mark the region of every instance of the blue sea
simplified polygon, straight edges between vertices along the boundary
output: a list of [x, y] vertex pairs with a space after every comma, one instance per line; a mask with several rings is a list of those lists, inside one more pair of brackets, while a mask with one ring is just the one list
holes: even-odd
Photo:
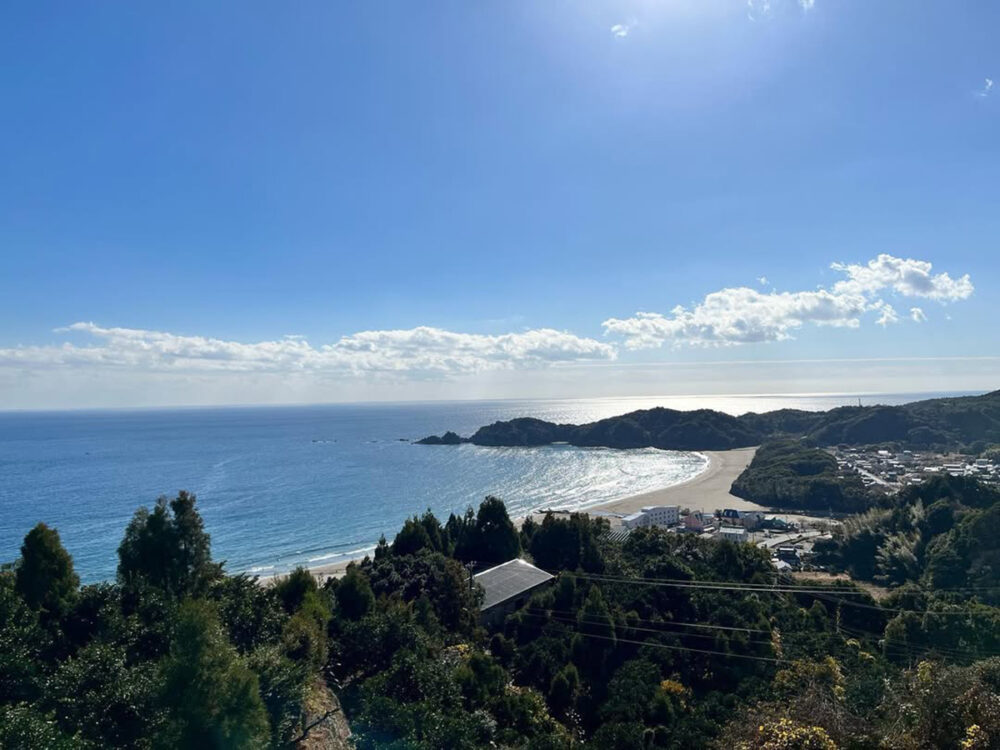
[[[214, 559], [226, 561], [226, 569], [267, 575], [288, 571], [298, 564], [319, 565], [365, 554], [384, 533], [390, 540], [407, 516], [431, 508], [442, 520], [491, 494], [503, 498], [513, 517], [541, 507], [582, 508], [685, 481], [704, 469], [707, 460], [699, 454], [648, 449], [627, 451], [556, 446], [536, 448], [493, 448], [414, 445], [409, 441], [451, 429], [468, 436], [480, 425], [525, 415], [553, 421], [579, 423], [659, 405], [682, 409], [713, 408], [735, 414], [781, 408], [825, 409], [858, 402], [858, 395], [815, 395], [596, 399], [303, 406], [0, 413], [0, 562], [16, 559], [23, 535], [40, 520], [58, 529], [84, 583], [113, 578], [122, 531], [137, 508], [184, 489], [194, 492], [212, 539]], [[887, 394], [861, 397], [864, 403], [898, 403], [945, 394]]]

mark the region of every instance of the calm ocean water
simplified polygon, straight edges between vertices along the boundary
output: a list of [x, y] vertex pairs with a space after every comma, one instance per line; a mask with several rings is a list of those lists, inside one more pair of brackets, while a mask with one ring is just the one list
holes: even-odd
[[[576, 424], [655, 405], [684, 409], [713, 408], [735, 414], [786, 407], [820, 410], [857, 401], [858, 397], [821, 395], [454, 402], [450, 403], [71, 412], [0, 413], [0, 562], [16, 559], [22, 537], [39, 520], [57, 528], [85, 583], [114, 577], [117, 546], [134, 509], [183, 488], [195, 492], [212, 539], [215, 559], [227, 561], [228, 571], [281, 572], [300, 564], [320, 564], [363, 554], [384, 532], [390, 539], [408, 515], [430, 508], [443, 519], [492, 493], [505, 499], [513, 516], [541, 506], [584, 507], [677, 483], [696, 475], [706, 464], [699, 454], [645, 450], [578, 449], [566, 446], [500, 449], [413, 445], [406, 441], [451, 429], [467, 435], [486, 423], [525, 415]], [[864, 403], [899, 403], [943, 394], [888, 394], [862, 397]]]

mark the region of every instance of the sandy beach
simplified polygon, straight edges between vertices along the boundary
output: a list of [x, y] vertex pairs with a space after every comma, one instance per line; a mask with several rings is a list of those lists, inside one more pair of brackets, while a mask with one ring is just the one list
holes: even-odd
[[597, 510], [626, 515], [637, 511], [646, 506], [677, 505], [682, 508], [697, 509], [711, 513], [717, 509], [732, 508], [743, 510], [765, 510], [763, 507], [731, 495], [730, 488], [733, 482], [747, 466], [755, 455], [756, 447], [722, 451], [701, 451], [709, 460], [709, 466], [696, 476], [684, 482], [660, 489], [628, 497], [589, 508], [592, 511]]
[[[345, 560], [320, 566], [312, 567], [308, 570], [322, 583], [328, 578], [338, 578], [344, 574], [348, 566], [353, 563], [360, 563], [363, 558], [356, 558], [358, 559]], [[281, 578], [287, 574], [281, 574], [267, 578], [269, 581]]]

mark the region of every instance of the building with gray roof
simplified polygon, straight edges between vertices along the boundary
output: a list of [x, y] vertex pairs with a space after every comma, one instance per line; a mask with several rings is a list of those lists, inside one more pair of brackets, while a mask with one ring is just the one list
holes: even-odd
[[475, 575], [474, 580], [484, 588], [484, 596], [480, 609], [480, 616], [484, 624], [497, 624], [508, 614], [521, 606], [530, 594], [539, 588], [550, 583], [555, 577], [522, 559], [514, 559], [486, 570]]

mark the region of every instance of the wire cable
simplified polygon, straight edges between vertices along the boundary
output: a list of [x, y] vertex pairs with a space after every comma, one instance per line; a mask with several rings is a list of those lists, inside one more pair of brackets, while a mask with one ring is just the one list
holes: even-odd
[[649, 642], [601, 635], [583, 632], [578, 630], [572, 630], [573, 634], [583, 637], [592, 638], [619, 643], [626, 643], [635, 645], [652, 647], [710, 655], [754, 660], [773, 663], [787, 663], [791, 660], [781, 658], [760, 656], [745, 654], [730, 653], [708, 649], [704, 649]]
[[[612, 623], [615, 627], [624, 629], [641, 631], [654, 634], [689, 638], [718, 639], [718, 635], [699, 633], [687, 633], [675, 631], [668, 631], [626, 624]], [[550, 613], [544, 614], [529, 612], [528, 614], [535, 617], [547, 617], [552, 621], [568, 625], [602, 625], [606, 623], [598, 619], [583, 619], [554, 615]], [[773, 638], [761, 639], [748, 638], [744, 643], [760, 645], [773, 644]]]
[[[695, 622], [668, 620], [653, 620], [638, 618], [635, 621], [656, 625], [661, 624], [671, 626], [675, 625], [684, 627], [712, 629], [734, 631], [756, 633], [769, 634], [774, 631], [770, 629], [750, 628]], [[533, 610], [557, 613], [572, 616], [576, 616], [577, 612], [570, 610], [559, 610], [541, 607], [534, 607]], [[630, 626], [626, 622], [626, 626]]]

